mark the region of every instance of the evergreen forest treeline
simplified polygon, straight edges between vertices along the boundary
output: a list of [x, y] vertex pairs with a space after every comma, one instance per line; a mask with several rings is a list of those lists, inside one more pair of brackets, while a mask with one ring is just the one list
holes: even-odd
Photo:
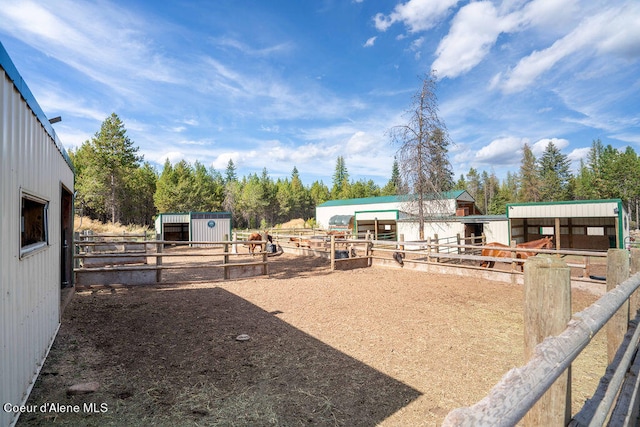
[[[402, 194], [403, 188], [398, 162], [394, 161], [387, 184], [381, 188], [372, 180], [351, 180], [343, 156], [337, 158], [330, 188], [321, 180], [306, 185], [301, 181], [298, 169], [294, 166], [289, 177], [273, 180], [265, 167], [261, 173], [239, 177], [231, 159], [223, 173], [196, 161], [193, 165], [183, 160], [175, 164], [166, 161], [160, 172], [138, 154], [138, 148], [128, 137], [123, 123], [114, 112], [103, 123], [94, 137], [69, 153], [76, 170], [76, 208], [81, 208], [83, 214], [98, 220], [150, 226], [159, 212], [222, 211], [232, 212], [235, 227], [265, 228], [297, 217], [313, 221], [316, 206], [328, 200]], [[524, 202], [620, 198], [626, 202], [636, 220], [640, 193], [640, 159], [631, 147], [621, 151], [594, 139], [586, 160], [581, 162], [577, 175], [571, 174], [569, 158], [550, 142], [540, 158], [536, 158], [528, 145], [524, 146], [518, 173], [509, 173], [501, 182], [494, 174], [472, 168], [451, 185], [453, 189], [465, 189], [472, 195], [481, 211], [487, 214], [504, 214], [507, 203]]]

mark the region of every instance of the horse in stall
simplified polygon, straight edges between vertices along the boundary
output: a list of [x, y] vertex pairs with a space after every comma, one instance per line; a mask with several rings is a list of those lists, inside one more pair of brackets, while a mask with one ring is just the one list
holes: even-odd
[[[498, 257], [511, 258], [513, 250], [510, 246], [495, 242], [484, 245], [492, 247], [483, 249], [480, 255], [490, 257]], [[550, 249], [553, 247], [552, 236], [548, 236], [540, 239], [519, 244], [516, 245], [516, 249]], [[516, 258], [525, 260], [529, 257], [536, 255], [536, 252], [517, 251], [516, 254]], [[495, 261], [481, 261], [480, 267], [493, 268], [495, 264]], [[521, 263], [520, 266], [522, 271], [525, 264]]]
[[[263, 238], [262, 234], [258, 233], [253, 233], [249, 236], [248, 240], [251, 241], [261, 241], [264, 239]], [[262, 251], [262, 243], [249, 243], [249, 251], [253, 256], [255, 251], [256, 246], [260, 246], [260, 250]], [[267, 241], [270, 243], [273, 243], [272, 236], [268, 234], [266, 234]]]

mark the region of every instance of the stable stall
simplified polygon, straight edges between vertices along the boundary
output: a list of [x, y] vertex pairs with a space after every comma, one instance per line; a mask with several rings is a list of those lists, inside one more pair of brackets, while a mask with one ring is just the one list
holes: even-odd
[[621, 199], [608, 199], [606, 200], [587, 200], [529, 203], [507, 204], [507, 216], [509, 220], [510, 239], [520, 243], [534, 240], [547, 236], [553, 236], [555, 247], [559, 249], [573, 249], [606, 250], [610, 248], [625, 248], [629, 243], [629, 214]]
[[355, 227], [354, 234], [360, 237], [365, 236], [368, 234], [376, 240], [398, 240], [397, 228], [397, 224], [400, 214], [399, 210], [376, 210], [372, 211], [355, 211]]

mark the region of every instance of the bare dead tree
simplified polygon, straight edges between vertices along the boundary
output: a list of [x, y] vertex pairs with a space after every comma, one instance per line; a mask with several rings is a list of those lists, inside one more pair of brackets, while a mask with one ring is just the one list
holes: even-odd
[[400, 175], [407, 191], [405, 202], [408, 212], [417, 215], [419, 223], [419, 233], [420, 239], [424, 239], [424, 224], [426, 218], [442, 215], [451, 210], [444, 193], [453, 187], [453, 176], [452, 167], [448, 157], [448, 147], [451, 143], [445, 124], [439, 117], [437, 99], [435, 91], [437, 78], [434, 71], [424, 76], [421, 89], [412, 98], [412, 104], [405, 114], [408, 118], [408, 123], [391, 128], [389, 132], [393, 143], [399, 147], [397, 156], [400, 168]]

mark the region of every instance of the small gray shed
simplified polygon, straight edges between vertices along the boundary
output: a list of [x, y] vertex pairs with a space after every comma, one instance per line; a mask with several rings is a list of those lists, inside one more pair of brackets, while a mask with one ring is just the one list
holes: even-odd
[[[230, 212], [189, 212], [185, 213], [163, 213], [159, 214], [155, 221], [155, 229], [161, 240], [169, 241], [196, 242], [213, 242], [229, 240], [231, 238], [232, 222], [232, 217]], [[202, 246], [199, 244], [194, 244], [194, 246]]]

